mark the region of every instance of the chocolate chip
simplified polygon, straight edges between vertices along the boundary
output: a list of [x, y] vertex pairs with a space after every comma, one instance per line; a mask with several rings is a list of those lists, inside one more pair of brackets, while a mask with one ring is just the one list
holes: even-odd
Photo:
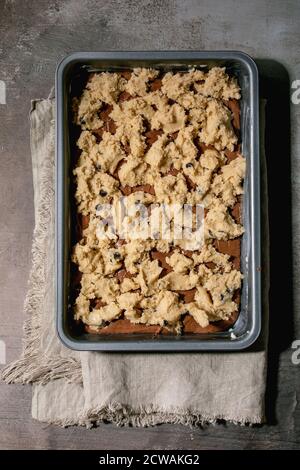
[[184, 166], [186, 166], [186, 168], [192, 168], [193, 166], [193, 164], [192, 163], [188, 163]]
[[167, 320], [163, 320], [163, 326], [167, 326], [168, 325], [168, 321]]
[[113, 256], [115, 257], [113, 258], [117, 260], [121, 258], [121, 254], [119, 252], [115, 252]]
[[105, 197], [107, 194], [108, 193], [104, 190], [100, 190], [99, 193], [100, 196]]
[[181, 315], [188, 315], [190, 312], [188, 310], [184, 310], [186, 311], [183, 311]]

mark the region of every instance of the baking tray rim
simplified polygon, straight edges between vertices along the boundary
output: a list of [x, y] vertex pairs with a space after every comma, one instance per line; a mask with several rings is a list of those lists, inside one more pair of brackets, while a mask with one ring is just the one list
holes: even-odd
[[[260, 192], [259, 118], [258, 69], [253, 59], [243, 51], [185, 51], [113, 51], [91, 52], [74, 52], [64, 57], [57, 66], [55, 78], [56, 113], [56, 164], [55, 187], [55, 206], [56, 210], [55, 225], [55, 261], [56, 327], [59, 338], [66, 347], [75, 350], [104, 351], [126, 351], [135, 352], [150, 351], [154, 352], [165, 351], [237, 351], [246, 349], [255, 343], [261, 332], [261, 267]], [[253, 289], [252, 326], [245, 333], [232, 341], [225, 338], [217, 339], [205, 339], [200, 336], [192, 340], [187, 339], [176, 342], [176, 338], [151, 340], [147, 339], [120, 340], [114, 339], [108, 342], [103, 340], [89, 341], [72, 337], [64, 330], [64, 301], [63, 296], [64, 266], [63, 245], [65, 216], [64, 211], [63, 185], [61, 175], [63, 167], [64, 147], [65, 142], [63, 130], [64, 102], [64, 75], [67, 67], [77, 62], [83, 62], [89, 60], [111, 60], [162, 61], [213, 60], [231, 60], [239, 61], [248, 68], [250, 80], [250, 92], [251, 128], [250, 132], [251, 144], [252, 173], [249, 184], [251, 188], [249, 205], [252, 209], [253, 220], [250, 225], [250, 242], [253, 258], [252, 269], [248, 276], [252, 276]]]

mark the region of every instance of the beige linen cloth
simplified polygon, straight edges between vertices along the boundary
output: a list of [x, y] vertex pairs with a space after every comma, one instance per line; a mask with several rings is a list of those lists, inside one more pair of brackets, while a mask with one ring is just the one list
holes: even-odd
[[[98, 424], [102, 421], [143, 426], [165, 423], [197, 424], [203, 422], [215, 422], [220, 419], [236, 423], [260, 423], [264, 421], [264, 401], [266, 377], [267, 307], [267, 296], [268, 262], [264, 259], [264, 326], [260, 341], [248, 352], [220, 353], [117, 353], [75, 352], [64, 347], [56, 335], [55, 321], [54, 274], [54, 158], [54, 99], [33, 101], [30, 117], [31, 127], [31, 144], [34, 188], [35, 218], [36, 222], [32, 252], [33, 257], [28, 292], [25, 304], [25, 325], [24, 350], [21, 358], [3, 370], [2, 377], [8, 383], [33, 383], [32, 417], [40, 421], [62, 425], [87, 425]], [[262, 157], [263, 194], [262, 221], [267, 221], [265, 161]], [[264, 245], [267, 246], [267, 227], [264, 227], [263, 235]]]

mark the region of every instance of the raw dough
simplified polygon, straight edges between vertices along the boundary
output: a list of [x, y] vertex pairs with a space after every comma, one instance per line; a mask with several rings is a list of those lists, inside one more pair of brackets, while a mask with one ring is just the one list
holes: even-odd
[[[208, 71], [192, 69], [186, 72], [166, 72], [160, 79], [158, 70], [141, 68], [133, 70], [131, 74], [109, 73], [96, 73], [91, 76], [81, 97], [74, 100], [74, 122], [82, 128], [77, 144], [81, 152], [74, 171], [78, 212], [87, 219], [87, 225], [82, 231], [82, 237], [74, 247], [72, 259], [82, 274], [80, 293], [75, 302], [75, 318], [80, 319], [92, 328], [101, 327], [123, 316], [131, 322], [149, 325], [158, 325], [180, 333], [182, 318], [189, 313], [202, 328], [211, 322], [228, 318], [238, 307], [233, 295], [241, 288], [242, 274], [234, 268], [232, 257], [217, 250], [213, 245], [216, 240], [227, 241], [241, 236], [244, 230], [230, 212], [242, 193], [246, 166], [244, 157], [238, 153], [234, 160], [226, 158], [235, 149], [238, 139], [233, 128], [233, 117], [227, 100], [239, 100], [240, 92], [236, 79], [229, 76], [224, 68], [215, 67]], [[113, 219], [103, 204], [111, 203], [115, 208], [125, 193], [125, 202], [134, 207], [144, 203], [152, 215], [159, 209], [152, 203], [183, 204], [203, 204], [206, 214], [204, 226], [205, 243], [199, 250], [193, 240], [139, 239], [132, 239], [127, 235], [119, 239], [113, 224]], [[127, 215], [127, 223], [135, 224], [135, 214]], [[175, 223], [170, 214], [171, 226]], [[108, 121], [114, 125], [105, 126]]]

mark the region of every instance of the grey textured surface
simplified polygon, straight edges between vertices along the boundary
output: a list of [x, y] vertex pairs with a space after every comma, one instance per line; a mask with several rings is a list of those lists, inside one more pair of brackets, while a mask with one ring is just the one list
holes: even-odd
[[20, 354], [23, 317], [22, 309], [30, 264], [30, 252], [33, 223], [33, 198], [29, 138], [28, 114], [31, 99], [47, 96], [53, 84], [56, 64], [67, 53], [78, 50], [215, 49], [242, 49], [257, 59], [261, 75], [261, 92], [268, 98], [267, 119], [267, 144], [271, 233], [270, 364], [268, 378], [267, 403], [268, 425], [257, 427], [237, 427], [223, 424], [194, 429], [180, 426], [166, 425], [147, 429], [119, 428], [107, 424], [92, 430], [72, 428], [63, 429], [34, 422], [30, 416], [31, 394], [30, 387], [0, 385], [0, 448], [105, 448], [152, 449], [299, 448], [300, 444], [300, 365], [293, 365], [291, 345], [294, 339], [300, 338], [299, 303], [300, 238], [299, 234], [300, 182], [300, 105], [290, 103], [291, 82], [300, 78], [299, 37], [300, 6], [298, 1], [258, 0], [251, 2], [230, 0], [226, 1], [167, 0], [99, 1], [88, 0], [46, 1], [0, 0], [0, 79], [7, 84], [7, 105], [0, 104], [0, 250], [1, 262], [0, 283], [0, 339], [5, 340], [7, 347], [7, 362], [12, 360]]

